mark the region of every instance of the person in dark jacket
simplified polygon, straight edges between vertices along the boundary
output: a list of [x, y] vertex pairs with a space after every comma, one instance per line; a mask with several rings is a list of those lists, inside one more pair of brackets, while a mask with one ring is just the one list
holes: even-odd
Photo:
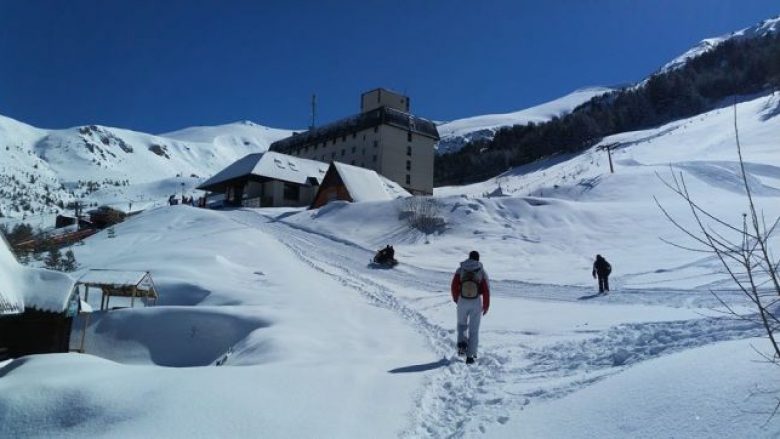
[[468, 259], [462, 262], [453, 277], [451, 284], [451, 292], [453, 301], [457, 304], [457, 345], [459, 354], [466, 354], [466, 364], [474, 363], [478, 349], [478, 336], [481, 317], [487, 313], [490, 303], [490, 296], [488, 276], [479, 260], [479, 252], [471, 251]]
[[596, 260], [594, 261], [592, 273], [593, 279], [598, 278], [599, 294], [609, 290], [609, 285], [608, 278], [611, 272], [612, 268], [608, 261], [600, 255], [596, 255]]

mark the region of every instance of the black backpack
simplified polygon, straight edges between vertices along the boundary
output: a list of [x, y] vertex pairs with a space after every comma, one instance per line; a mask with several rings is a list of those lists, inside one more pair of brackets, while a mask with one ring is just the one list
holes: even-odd
[[478, 297], [480, 293], [479, 288], [482, 278], [480, 268], [473, 270], [463, 270], [461, 281], [461, 292], [460, 296], [464, 298], [471, 299]]

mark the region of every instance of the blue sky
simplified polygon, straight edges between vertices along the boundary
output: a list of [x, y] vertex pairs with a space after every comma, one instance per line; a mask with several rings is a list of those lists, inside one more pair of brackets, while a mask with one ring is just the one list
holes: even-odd
[[308, 125], [310, 94], [317, 93], [320, 124], [357, 112], [360, 92], [381, 86], [409, 94], [413, 113], [440, 121], [482, 114], [513, 111], [553, 99], [583, 86], [622, 84], [639, 80], [702, 39], [746, 27], [780, 13], [780, 3], [773, 1], [680, 0], [392, 1], [329, 1], [69, 0], [0, 0], [0, 114], [40, 127], [59, 128], [94, 123], [159, 133], [195, 125], [213, 125], [246, 119], [278, 128], [301, 128]]

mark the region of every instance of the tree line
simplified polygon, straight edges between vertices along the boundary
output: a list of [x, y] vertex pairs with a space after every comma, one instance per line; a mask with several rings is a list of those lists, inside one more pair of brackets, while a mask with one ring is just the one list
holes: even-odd
[[778, 89], [780, 85], [780, 34], [770, 34], [759, 38], [725, 41], [713, 49], [690, 60], [680, 67], [652, 75], [643, 84], [598, 96], [576, 108], [569, 114], [538, 124], [517, 125], [500, 129], [492, 140], [484, 140], [468, 143], [460, 151], [436, 157], [434, 175], [435, 185], [462, 184], [485, 180], [514, 167], [556, 154], [582, 151], [598, 143], [603, 137], [622, 132], [645, 129], [704, 112], [724, 104], [724, 99], [738, 95], [746, 95]]

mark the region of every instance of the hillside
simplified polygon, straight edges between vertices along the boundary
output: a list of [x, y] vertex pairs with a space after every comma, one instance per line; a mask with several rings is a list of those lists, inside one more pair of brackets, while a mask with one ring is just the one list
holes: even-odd
[[87, 205], [98, 203], [110, 204], [126, 210], [131, 202], [137, 207], [161, 202], [174, 193], [189, 192], [203, 180], [237, 159], [249, 153], [266, 151], [271, 142], [290, 135], [290, 131], [273, 129], [247, 122], [242, 122], [212, 127], [195, 127], [159, 136], [117, 128], [91, 125], [61, 130], [46, 130], [33, 127], [0, 115], [0, 213], [8, 217], [33, 219], [62, 210], [69, 202], [78, 200]]
[[456, 152], [439, 156], [436, 162], [435, 185], [473, 183], [498, 174], [509, 168], [526, 164], [556, 154], [585, 151], [606, 136], [658, 126], [720, 107], [740, 95], [746, 96], [765, 93], [780, 88], [780, 34], [777, 29], [780, 18], [775, 18], [736, 33], [732, 36], [703, 43], [675, 60], [674, 67], [667, 66], [636, 85], [608, 94], [594, 97], [565, 116], [539, 124], [517, 125], [499, 130], [492, 139], [472, 141]]
[[536, 106], [510, 113], [482, 115], [461, 119], [439, 124], [437, 128], [441, 139], [437, 145], [437, 154], [445, 154], [455, 152], [469, 142], [492, 139], [499, 128], [515, 125], [524, 125], [530, 123], [539, 123], [548, 121], [555, 117], [561, 117], [592, 98], [614, 90], [613, 88], [603, 87], [589, 87], [577, 90], [560, 98]]

